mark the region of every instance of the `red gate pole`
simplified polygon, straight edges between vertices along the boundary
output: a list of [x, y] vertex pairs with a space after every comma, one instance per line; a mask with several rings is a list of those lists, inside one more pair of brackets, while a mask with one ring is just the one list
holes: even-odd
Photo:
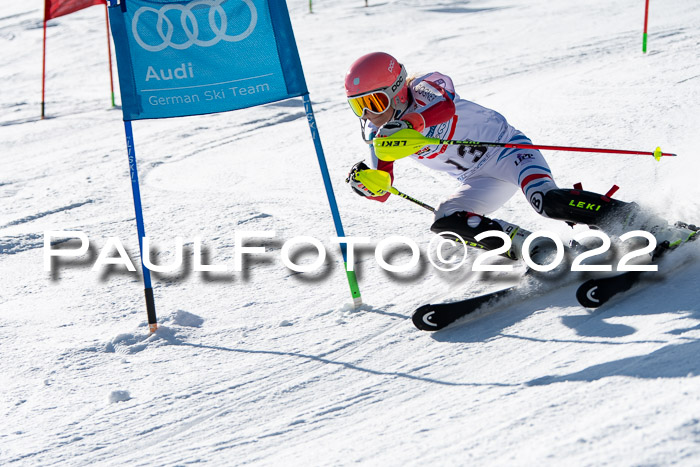
[[106, 27], [107, 37], [108, 57], [109, 69], [110, 81], [111, 99], [112, 107], [115, 107], [115, 100], [114, 87], [112, 66], [111, 49], [110, 38], [109, 17], [107, 4], [105, 2], [105, 9]]
[[45, 0], [45, 5], [43, 27], [43, 47], [42, 70], [42, 86], [41, 109], [41, 119], [44, 119], [45, 115], [45, 80], [46, 58], [46, 47], [47, 25], [47, 20], [49, 4], [49, 0]]
[[647, 49], [647, 32], [648, 18], [649, 4], [649, 0], [646, 0], [645, 7], [644, 21], [643, 32], [643, 53], [646, 53]]

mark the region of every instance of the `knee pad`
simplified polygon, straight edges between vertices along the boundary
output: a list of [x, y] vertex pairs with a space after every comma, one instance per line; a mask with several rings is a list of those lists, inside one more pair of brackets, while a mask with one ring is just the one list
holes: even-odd
[[554, 189], [546, 192], [542, 198], [542, 210], [545, 215], [551, 218], [578, 224], [586, 224], [591, 226], [600, 227], [607, 223], [613, 214], [624, 213], [634, 207], [633, 203], [626, 203], [597, 193], [574, 189]]

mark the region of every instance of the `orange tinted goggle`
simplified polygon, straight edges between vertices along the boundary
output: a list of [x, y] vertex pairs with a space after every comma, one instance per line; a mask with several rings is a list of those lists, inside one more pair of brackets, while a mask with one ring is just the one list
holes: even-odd
[[384, 91], [379, 91], [364, 95], [348, 98], [348, 101], [353, 111], [358, 117], [363, 117], [365, 110], [376, 114], [382, 114], [389, 106], [390, 101], [388, 96]]

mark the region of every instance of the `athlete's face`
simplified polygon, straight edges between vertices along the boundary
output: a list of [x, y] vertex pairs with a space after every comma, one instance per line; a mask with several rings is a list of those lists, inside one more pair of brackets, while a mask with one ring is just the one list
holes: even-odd
[[393, 107], [390, 105], [383, 113], [379, 114], [375, 114], [366, 110], [362, 118], [370, 121], [374, 126], [380, 127], [390, 121], [393, 115], [394, 111]]

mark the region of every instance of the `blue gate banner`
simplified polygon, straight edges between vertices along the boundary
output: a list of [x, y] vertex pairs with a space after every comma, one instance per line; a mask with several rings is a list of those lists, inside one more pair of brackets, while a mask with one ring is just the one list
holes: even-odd
[[240, 109], [308, 94], [285, 0], [109, 0], [109, 18], [115, 44], [124, 121], [205, 114]]

